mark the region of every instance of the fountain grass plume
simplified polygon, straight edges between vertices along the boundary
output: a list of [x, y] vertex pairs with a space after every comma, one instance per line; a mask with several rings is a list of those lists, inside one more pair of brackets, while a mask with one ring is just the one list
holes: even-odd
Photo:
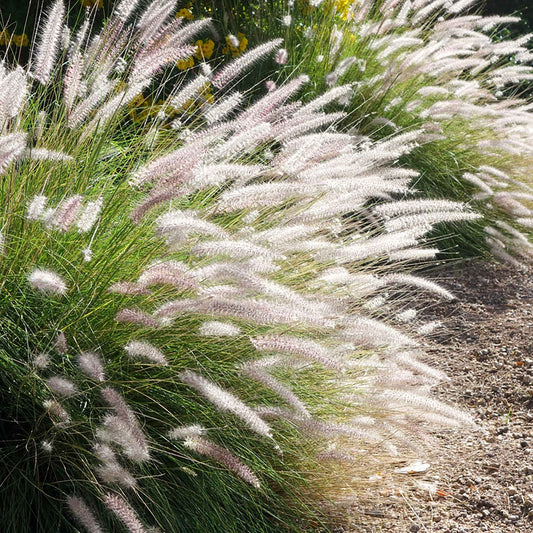
[[[512, 39], [503, 38], [505, 27], [518, 21], [517, 17], [483, 16], [478, 14], [480, 2], [466, 0], [413, 2], [409, 0], [346, 2], [331, 0], [320, 2], [304, 0], [289, 4], [290, 24], [285, 26], [279, 13], [287, 11], [283, 2], [259, 2], [259, 10], [244, 9], [234, 23], [258, 41], [276, 35], [284, 36], [288, 62], [272, 76], [272, 84], [303, 70], [315, 84], [307, 93], [306, 98], [315, 98], [328, 89], [333, 91], [348, 83], [353, 91], [339, 98], [349, 106], [343, 129], [355, 128], [375, 141], [394, 136], [403, 131], [423, 128], [425, 142], [402, 157], [402, 164], [420, 172], [414, 183], [426, 198], [458, 200], [472, 205], [484, 218], [456, 228], [451, 218], [439, 234], [445, 247], [467, 256], [492, 254], [525, 269], [531, 264], [532, 251], [531, 238], [531, 170], [533, 159], [529, 139], [531, 135], [531, 98], [527, 89], [533, 80], [531, 34]], [[229, 8], [225, 2], [215, 3], [205, 0], [200, 3], [215, 12]], [[485, 232], [493, 232], [501, 220], [513, 229], [500, 231], [499, 239]]]
[[[2, 531], [73, 531], [79, 526], [90, 532], [124, 527], [130, 531], [300, 531], [307, 519], [322, 520], [320, 505], [308, 482], [315, 476], [320, 455], [335, 443], [347, 443], [351, 453], [367, 439], [388, 449], [397, 427], [414, 443], [419, 426], [404, 430], [411, 399], [418, 418], [450, 420], [450, 407], [424, 398], [438, 373], [400, 354], [421, 344], [415, 317], [409, 323], [414, 339], [396, 325], [394, 301], [374, 316], [367, 301], [384, 287], [402, 284], [406, 300], [416, 299], [419, 288], [441, 297], [435, 285], [407, 275], [409, 262], [392, 254], [425, 251], [426, 234], [443, 219], [432, 203], [410, 206], [404, 198], [414, 194], [397, 160], [412, 149], [420, 132], [405, 134], [381, 144], [338, 132], [337, 123], [345, 114], [323, 112], [324, 98], [305, 107], [293, 100], [307, 79], [273, 89], [252, 104], [259, 113], [248, 113], [248, 100], [227, 87], [256, 61], [274, 53], [281, 43], [275, 40], [220, 70], [213, 104], [194, 92], [206, 83], [201, 73], [198, 84], [173, 68], [176, 60], [193, 52], [188, 40], [210, 24], [166, 21], [169, 5], [156, 0], [139, 13], [135, 1], [123, 0], [99, 30], [74, 33], [69, 48], [56, 50], [55, 33], [60, 21], [49, 18], [44, 27], [39, 46], [28, 70], [0, 65], [0, 147], [2, 248], [0, 258], [2, 336], [0, 342]], [[159, 112], [139, 126], [128, 120], [129, 103], [152, 84], [163, 84], [166, 79], [174, 81]], [[407, 212], [407, 229], [390, 228], [372, 206], [399, 202], [399, 207], [381, 210], [388, 217]], [[465, 220], [473, 215], [466, 207], [447, 202], [444, 209]], [[397, 369], [403, 379], [376, 379], [384, 365], [388, 376]], [[183, 90], [195, 106], [181, 106]], [[62, 13], [60, 0], [49, 13]], [[410, 371], [412, 388], [404, 388]], [[271, 357], [265, 370], [265, 350]], [[401, 381], [401, 394], [392, 395]]]

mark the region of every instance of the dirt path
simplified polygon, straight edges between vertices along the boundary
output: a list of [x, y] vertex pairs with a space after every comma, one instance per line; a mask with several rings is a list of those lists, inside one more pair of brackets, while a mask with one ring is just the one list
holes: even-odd
[[352, 508], [353, 524], [346, 532], [377, 533], [385, 532], [498, 533], [533, 533], [533, 276], [509, 267], [485, 264], [468, 264], [446, 272], [440, 283], [454, 292], [458, 300], [432, 307], [426, 317], [444, 320], [448, 331], [435, 339], [435, 347], [431, 351], [432, 363], [446, 372], [451, 379], [436, 390], [437, 395], [445, 401], [452, 402], [473, 414], [481, 429], [467, 436], [451, 431], [436, 435], [439, 452], [432, 458], [422, 458], [432, 465], [425, 473], [408, 476], [391, 472], [369, 473], [370, 482], [364, 498]]

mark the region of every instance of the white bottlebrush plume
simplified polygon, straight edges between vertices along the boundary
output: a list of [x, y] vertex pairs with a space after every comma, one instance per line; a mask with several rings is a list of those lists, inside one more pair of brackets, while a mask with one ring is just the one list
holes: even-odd
[[274, 392], [286, 401], [293, 408], [304, 416], [310, 416], [305, 404], [300, 400], [292, 390], [273, 377], [267, 370], [278, 365], [283, 366], [283, 359], [276, 357], [268, 357], [258, 360], [249, 362], [244, 364], [242, 370], [243, 374], [252, 379], [259, 382]]
[[96, 200], [88, 202], [84, 208], [79, 216], [76, 224], [79, 232], [84, 233], [91, 231], [99, 216], [103, 206], [103, 199], [99, 198]]
[[[149, 530], [144, 526], [131, 506], [122, 497], [117, 494], [109, 493], [105, 495], [104, 500], [105, 505], [117, 516], [124, 525], [126, 529], [129, 533], [149, 533]], [[126, 3], [127, 0], [123, 0], [122, 4]]]
[[180, 380], [184, 383], [196, 389], [201, 395], [205, 397], [217, 407], [221, 410], [231, 412], [240, 419], [255, 432], [262, 436], [272, 438], [271, 430], [269, 426], [255, 413], [253, 409], [229, 392], [223, 389], [211, 381], [192, 371], [185, 371], [180, 374]]
[[147, 342], [143, 341], [131, 341], [124, 347], [129, 356], [135, 359], [142, 359], [156, 363], [164, 366], [169, 365], [163, 353], [158, 348]]
[[175, 243], [177, 238], [185, 238], [190, 234], [197, 234], [197, 233], [209, 235], [215, 237], [223, 238], [227, 236], [226, 232], [216, 224], [202, 219], [193, 212], [186, 213], [178, 210], [174, 210], [160, 216], [156, 221], [158, 227], [158, 231], [163, 235], [170, 235]]
[[134, 460], [140, 462], [147, 461], [150, 457], [148, 444], [135, 414], [127, 405], [123, 398], [113, 388], [107, 387], [101, 390], [102, 395], [107, 404], [116, 412], [117, 417], [107, 417], [113, 440], [117, 439], [121, 441], [121, 444], [125, 444], [125, 453]]
[[78, 357], [78, 365], [81, 371], [89, 377], [99, 382], [103, 382], [105, 378], [104, 366], [99, 356], [92, 352], [82, 352]]
[[35, 195], [32, 199], [28, 206], [27, 213], [26, 217], [30, 220], [38, 220], [43, 214], [48, 200], [46, 196], [40, 195]]
[[442, 372], [420, 361], [416, 352], [411, 351], [401, 352], [394, 352], [391, 356], [392, 361], [401, 367], [406, 368], [419, 375], [424, 376], [429, 380], [435, 382], [447, 381], [449, 378]]
[[257, 407], [256, 412], [265, 418], [280, 418], [291, 422], [306, 433], [310, 435], [320, 435], [332, 437], [346, 436], [374, 443], [383, 442], [383, 439], [379, 432], [368, 428], [368, 424], [363, 427], [359, 424], [350, 424], [326, 422], [315, 418], [311, 418], [291, 410], [277, 407]]
[[407, 274], [390, 274], [383, 277], [382, 280], [386, 283], [390, 284], [407, 285], [413, 286], [430, 291], [446, 299], [451, 300], [455, 298], [453, 294], [436, 283], [420, 277]]
[[243, 100], [243, 95], [238, 92], [234, 92], [225, 98], [221, 98], [218, 102], [210, 106], [206, 106], [204, 109], [204, 116], [208, 124], [214, 124], [226, 118], [231, 113], [237, 110]]
[[88, 533], [103, 533], [104, 531], [99, 524], [97, 519], [89, 507], [82, 498], [75, 496], [69, 496], [67, 499], [67, 504], [70, 510], [78, 522], [86, 529]]
[[[83, 84], [83, 80], [82, 80], [84, 64], [81, 54], [77, 53], [73, 53], [71, 56], [70, 63], [66, 70], [63, 89], [65, 106], [68, 114], [71, 114], [76, 100], [82, 90]], [[89, 22], [87, 18], [85, 22]]]
[[447, 11], [452, 14], [458, 14], [464, 11], [477, 2], [475, 1], [477, 0], [458, 0], [456, 1], [450, 3], [452, 4], [447, 7]]
[[113, 284], [108, 288], [108, 292], [127, 295], [147, 295], [152, 294], [152, 291], [141, 285], [135, 282], [118, 282]]
[[96, 470], [97, 476], [105, 483], [113, 483], [125, 488], [132, 488], [137, 486], [137, 482], [131, 473], [119, 463], [118, 459], [115, 453], [107, 444], [97, 443], [94, 448], [94, 451], [101, 463]]
[[147, 313], [137, 309], [128, 309], [126, 308], [119, 311], [114, 319], [118, 322], [137, 324], [146, 328], [158, 328], [162, 326], [161, 322]]
[[199, 333], [203, 336], [229, 336], [231, 337], [239, 335], [241, 332], [240, 328], [232, 324], [215, 321], [207, 321], [202, 324], [199, 329]]
[[172, 96], [169, 102], [174, 108], [179, 109], [183, 106], [189, 101], [194, 101], [195, 99], [201, 92], [209, 81], [205, 76], [199, 75], [181, 89], [176, 95]]
[[41, 444], [41, 449], [48, 454], [52, 453], [53, 449], [54, 449], [52, 443], [48, 441], [42, 441]]
[[34, 359], [34, 363], [35, 367], [41, 370], [45, 368], [49, 365], [51, 359], [49, 354], [45, 353], [39, 353]]
[[102, 79], [98, 79], [90, 94], [76, 106], [72, 110], [68, 117], [68, 126], [71, 128], [76, 128], [80, 126], [99, 105], [101, 105], [116, 86], [116, 80], [109, 80], [104, 78]]
[[25, 151], [27, 135], [24, 133], [17, 133], [19, 132], [5, 135], [0, 135], [0, 174], [5, 173], [9, 166], [23, 155]]
[[78, 391], [76, 385], [70, 380], [61, 376], [54, 376], [47, 379], [46, 382], [47, 386], [55, 393], [60, 396], [65, 397], [69, 397], [75, 395]]
[[275, 260], [284, 257], [265, 247], [242, 240], [218, 240], [216, 241], [208, 241], [202, 242], [194, 246], [191, 250], [194, 255], [209, 256], [222, 256], [226, 255], [234, 259], [239, 260], [256, 257], [263, 257]]
[[402, 216], [390, 220], [385, 223], [385, 227], [388, 232], [393, 232], [406, 230], [417, 226], [421, 227], [446, 222], [469, 221], [478, 219], [482, 216], [476, 213], [459, 211], [438, 211], [428, 213]]
[[[148, 48], [142, 53], [137, 56], [130, 75], [129, 80], [131, 84], [136, 86], [136, 92], [138, 93], [144, 89], [149, 83], [153, 76], [157, 75], [164, 67], [172, 63], [189, 58], [194, 54], [195, 50], [194, 46], [184, 45], [174, 36], [168, 39], [165, 46], [159, 46], [155, 45]], [[204, 19], [196, 22], [196, 31], [189, 31], [189, 33], [194, 33], [203, 27], [208, 25], [208, 20]], [[185, 28], [190, 28], [194, 25], [190, 24]], [[161, 44], [160, 40], [157, 44]]]
[[66, 354], [68, 351], [68, 346], [65, 334], [63, 332], [59, 332], [54, 343], [54, 346], [57, 351], [61, 354]]
[[71, 418], [67, 411], [63, 407], [58, 401], [54, 400], [45, 400], [43, 403], [43, 407], [47, 410], [50, 415], [52, 415], [54, 424], [63, 427], [67, 425], [71, 422]]
[[137, 283], [142, 287], [147, 287], [158, 284], [169, 284], [182, 289], [193, 290], [197, 288], [196, 282], [190, 273], [188, 267], [183, 263], [175, 261], [165, 261], [151, 266], [142, 273], [138, 279]]
[[28, 277], [29, 282], [35, 289], [44, 293], [64, 295], [67, 291], [67, 286], [61, 276], [50, 270], [37, 268], [32, 271]]
[[344, 86], [335, 87], [327, 91], [302, 107], [296, 114], [299, 115], [311, 114], [321, 110], [330, 103], [346, 97], [353, 93], [353, 89], [352, 85], [342, 85]]
[[126, 457], [131, 460], [138, 463], [146, 462], [150, 458], [146, 443], [138, 440], [136, 433], [136, 429], [126, 420], [119, 416], [107, 415], [103, 418], [101, 427], [98, 428], [95, 433], [98, 440], [104, 443], [119, 446]]
[[251, 485], [260, 489], [260, 483], [257, 477], [250, 468], [245, 465], [240, 459], [224, 448], [202, 437], [190, 436], [184, 442], [184, 446], [200, 454], [208, 457], [222, 464], [232, 471]]
[[175, 8], [176, 2], [175, 0], [156, 0], [150, 3], [137, 23], [136, 26], [140, 34], [139, 41], [145, 45], [151, 42], [157, 36], [164, 25]]
[[282, 41], [281, 39], [276, 39], [258, 46], [252, 49], [242, 56], [222, 69], [221, 71], [214, 76], [211, 82], [216, 88], [220, 89], [226, 86], [232, 81], [243, 74], [246, 70], [254, 64], [270, 54], [279, 47]]
[[48, 83], [54, 67], [56, 57], [59, 51], [63, 26], [63, 21], [65, 14], [65, 9], [63, 0], [56, 0], [48, 14], [43, 28], [40, 33], [41, 38], [36, 50], [35, 56], [33, 58], [32, 72], [35, 79], [44, 84]]
[[10, 72], [6, 72], [2, 65], [0, 69], [0, 92], [2, 95], [0, 102], [0, 130], [4, 129], [4, 124], [10, 119], [15, 117], [20, 110], [25, 101], [28, 94], [28, 82], [26, 73], [20, 66]]
[[288, 58], [288, 54], [287, 50], [283, 48], [278, 50], [275, 55], [275, 62], [281, 65], [285, 65], [287, 62]]
[[373, 208], [373, 212], [387, 218], [398, 216], [422, 213], [437, 212], [450, 211], [454, 210], [459, 211], [463, 211], [465, 208], [464, 204], [459, 203], [446, 200], [430, 200], [419, 199], [415, 200], [407, 200], [384, 203]]
[[516, 219], [516, 222], [526, 228], [533, 228], [533, 217], [520, 217]]
[[[209, 297], [196, 300], [187, 300], [183, 299], [170, 301], [154, 311], [154, 317], [139, 317], [137, 321], [148, 324], [148, 320], [154, 320], [155, 324], [160, 325], [155, 319], [171, 318], [185, 314], [201, 314], [216, 317], [225, 317], [245, 320], [251, 323], [267, 325], [282, 324], [306, 324], [323, 328], [333, 326], [333, 320], [314, 314], [309, 314], [308, 309], [303, 309], [295, 304], [277, 303], [255, 299], [247, 299], [208, 295]], [[125, 315], [120, 311], [117, 319], [122, 319]], [[128, 309], [128, 319], [130, 314]]]
[[310, 340], [287, 335], [279, 335], [275, 336], [267, 336], [251, 338], [252, 343], [259, 351], [268, 351], [280, 353], [287, 353], [315, 361], [327, 367], [340, 370], [342, 366], [326, 348], [318, 343]]
[[[419, 245], [420, 236], [426, 233], [428, 229], [422, 226], [421, 229], [408, 229], [401, 231], [381, 235], [346, 246], [335, 252], [338, 263], [349, 263], [349, 262], [388, 255], [393, 252]], [[321, 256], [327, 257], [332, 254], [326, 250]]]
[[68, 231], [76, 219], [82, 203], [82, 196], [77, 195], [66, 199], [60, 203], [56, 209], [52, 222], [53, 226], [63, 231]]
[[428, 335], [432, 333], [438, 328], [442, 326], [442, 323], [439, 321], [431, 321], [424, 324], [417, 328], [417, 332], [421, 335]]
[[349, 326], [348, 330], [349, 334], [348, 338], [353, 342], [363, 345], [376, 347], [383, 346], [391, 346], [395, 347], [410, 346], [414, 346], [418, 343], [399, 330], [387, 325], [380, 321], [374, 319], [362, 317], [358, 317], [353, 320]]
[[440, 250], [437, 248], [408, 248], [404, 250], [393, 251], [389, 253], [389, 259], [392, 261], [412, 261], [429, 260], [434, 259]]
[[418, 312], [414, 309], [408, 309], [398, 314], [397, 317], [400, 321], [405, 322], [409, 322], [413, 320], [416, 316]]
[[184, 440], [188, 438], [194, 437], [198, 437], [206, 433], [207, 431], [205, 428], [199, 425], [191, 425], [189, 426], [179, 427], [171, 430], [168, 434], [169, 438], [176, 440]]
[[125, 22], [132, 13], [136, 8], [140, 0], [122, 0], [115, 6], [113, 14], [120, 22]]
[[456, 419], [465, 424], [470, 425], [475, 425], [471, 416], [467, 414], [463, 411], [448, 405], [423, 394], [396, 390], [386, 390], [376, 394], [376, 399], [386, 402], [401, 404], [410, 406], [415, 410], [422, 412], [433, 412], [451, 419]]
[[187, 184], [187, 188], [192, 191], [213, 185], [220, 185], [233, 179], [237, 180], [241, 183], [246, 183], [258, 178], [263, 174], [265, 167], [261, 165], [252, 165], [248, 164], [244, 165], [236, 164], [219, 164], [215, 165], [207, 165], [196, 167], [193, 171], [193, 175]]

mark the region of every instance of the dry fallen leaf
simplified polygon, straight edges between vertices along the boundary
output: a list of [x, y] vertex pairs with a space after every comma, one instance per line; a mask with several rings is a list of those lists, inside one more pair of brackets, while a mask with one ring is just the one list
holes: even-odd
[[407, 474], [413, 474], [422, 473], [429, 469], [430, 465], [429, 463], [422, 463], [421, 461], [417, 461], [405, 467], [399, 468], [395, 470], [396, 473]]

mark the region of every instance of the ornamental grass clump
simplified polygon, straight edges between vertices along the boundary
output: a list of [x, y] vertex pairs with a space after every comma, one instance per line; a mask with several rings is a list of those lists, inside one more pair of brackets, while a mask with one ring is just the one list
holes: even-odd
[[[530, 264], [533, 254], [531, 239], [533, 207], [531, 134], [533, 130], [531, 108], [532, 55], [530, 34], [513, 39], [504, 38], [505, 26], [520, 21], [514, 16], [480, 16], [475, 12], [480, 3], [476, 0], [406, 0], [320, 1], [302, 0], [294, 2], [260, 2], [257, 8], [251, 6], [236, 13], [236, 25], [243, 28], [253, 42], [276, 34], [285, 37], [285, 53], [280, 78], [302, 69], [311, 79], [309, 97], [318, 95], [329, 87], [351, 83], [354, 90], [347, 109], [349, 113], [343, 124], [343, 131], [353, 126], [373, 140], [380, 140], [407, 130], [425, 129], [425, 142], [402, 158], [402, 164], [419, 172], [413, 184], [428, 197], [438, 199], [448, 198], [465, 202], [484, 215], [484, 219], [458, 229], [447, 225], [445, 232], [454, 234], [443, 243], [467, 256], [490, 249], [495, 256], [525, 269]], [[220, 12], [230, 10], [226, 3], [218, 3]], [[206, 0], [203, 4], [216, 11], [215, 3]]]
[[[430, 398], [429, 387], [445, 377], [423, 362], [423, 333], [435, 327], [417, 319], [419, 290], [441, 299], [454, 297], [433, 283], [411, 273], [416, 260], [431, 260], [438, 250], [426, 245], [426, 235], [443, 220], [472, 220], [478, 217], [462, 204], [411, 199], [410, 182], [417, 173], [396, 163], [423, 140], [424, 131], [408, 132], [378, 143], [335, 127], [346, 114], [323, 109], [349, 89], [339, 87], [304, 105], [295, 99], [308, 80], [303, 75], [255, 99], [232, 88], [256, 62], [275, 55], [282, 42], [277, 40], [253, 48], [219, 70], [183, 74], [173, 66], [196, 52], [190, 41], [212, 24], [207, 19], [189, 23], [173, 17], [175, 3], [155, 0], [141, 10], [134, 0], [121, 0], [102, 28], [96, 27], [91, 15], [66, 39], [63, 1], [57, 0], [47, 14], [28, 68], [0, 64], [1, 279], [0, 396], [1, 528], [3, 532], [42, 531], [299, 531], [310, 517], [321, 521], [320, 499], [334, 494], [344, 478], [321, 476], [338, 461], [359, 462], [420, 447], [420, 422], [460, 426], [472, 424], [467, 414]], [[168, 79], [173, 83], [159, 112], [140, 125], [128, 120], [129, 103]], [[200, 96], [209, 83], [216, 99], [211, 103]], [[184, 100], [195, 102], [194, 114], [180, 106]]]

